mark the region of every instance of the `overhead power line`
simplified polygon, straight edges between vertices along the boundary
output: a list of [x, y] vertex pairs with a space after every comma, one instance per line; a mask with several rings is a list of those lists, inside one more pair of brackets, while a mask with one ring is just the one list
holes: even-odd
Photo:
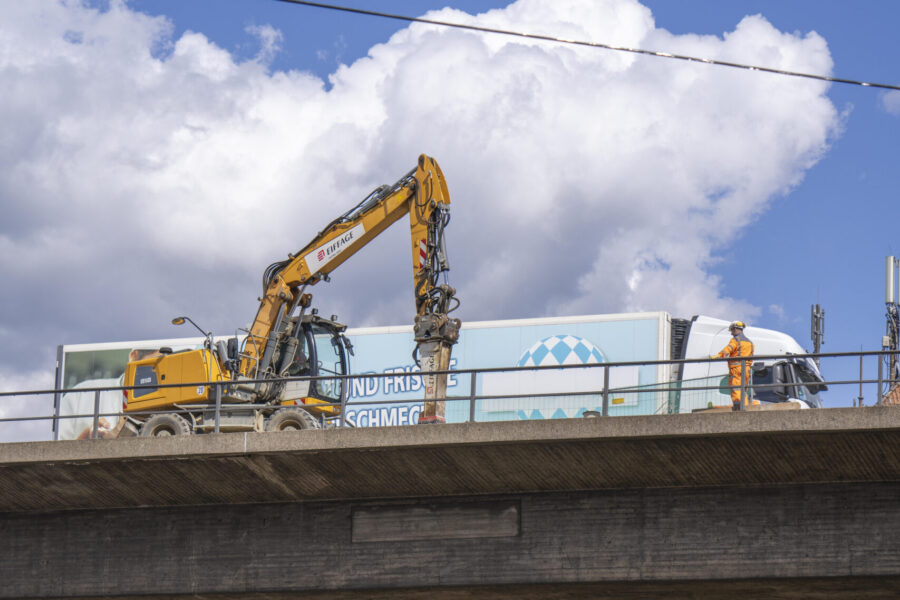
[[601, 43], [552, 37], [547, 35], [533, 34], [430, 19], [393, 14], [303, 0], [275, 0], [280, 2], [358, 14], [460, 29], [519, 37], [537, 40], [597, 48], [707, 64], [776, 74], [838, 83], [900, 91], [900, 86], [827, 76], [717, 60], [641, 49], [616, 46]]

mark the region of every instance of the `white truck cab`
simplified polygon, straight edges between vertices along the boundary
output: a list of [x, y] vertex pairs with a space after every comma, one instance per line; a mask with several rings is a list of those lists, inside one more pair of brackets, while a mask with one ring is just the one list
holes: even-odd
[[[788, 358], [781, 359], [753, 359], [752, 380], [753, 385], [771, 385], [771, 387], [753, 389], [751, 398], [762, 403], [794, 402], [805, 408], [819, 408], [823, 406], [818, 393], [827, 389], [822, 376], [814, 361], [808, 358]], [[687, 329], [684, 358], [704, 358], [716, 354], [726, 346], [731, 337], [729, 330], [730, 322], [706, 316], [694, 316]], [[774, 330], [748, 326], [744, 330], [744, 334], [754, 345], [754, 354], [758, 356], [802, 354], [808, 354], [790, 335]], [[685, 364], [681, 377], [683, 386], [704, 381], [713, 385], [728, 374], [727, 361]], [[729, 404], [730, 400], [726, 398], [720, 404]], [[703, 408], [703, 406], [692, 406], [689, 408]], [[682, 411], [689, 407], [682, 405]]]

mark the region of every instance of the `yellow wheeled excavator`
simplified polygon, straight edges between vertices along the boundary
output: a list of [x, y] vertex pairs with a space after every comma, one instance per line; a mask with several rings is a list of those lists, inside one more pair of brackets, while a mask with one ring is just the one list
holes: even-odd
[[[448, 316], [458, 305], [455, 289], [447, 283], [448, 262], [443, 232], [449, 221], [449, 192], [440, 168], [434, 159], [421, 154], [416, 167], [392, 185], [381, 185], [354, 207], [327, 225], [312, 241], [285, 260], [271, 264], [263, 274], [263, 294], [255, 317], [241, 344], [236, 337], [217, 343], [209, 332], [202, 349], [174, 352], [166, 347], [151, 356], [128, 363], [124, 378], [125, 394], [123, 426], [118, 428], [124, 435], [158, 436], [220, 431], [269, 431], [315, 428], [338, 417], [349, 386], [340, 376], [348, 373], [352, 347], [343, 333], [347, 326], [318, 315], [306, 290], [319, 282], [405, 214], [409, 215], [416, 315], [414, 320], [415, 356], [423, 372], [449, 370], [451, 347], [458, 340], [460, 321]], [[447, 375], [423, 375], [425, 402], [419, 423], [443, 423]], [[178, 317], [173, 324], [191, 321], [186, 317]]]

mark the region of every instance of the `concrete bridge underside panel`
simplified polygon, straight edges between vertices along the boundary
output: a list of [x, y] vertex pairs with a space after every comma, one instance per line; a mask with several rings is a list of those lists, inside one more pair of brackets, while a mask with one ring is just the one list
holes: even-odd
[[900, 594], [900, 483], [823, 484], [732, 487], [631, 489], [382, 501], [351, 501], [166, 507], [0, 514], [0, 598], [99, 597], [248, 598], [521, 598], [630, 597], [653, 598], [724, 598], [742, 594], [772, 598], [894, 598]]
[[0, 512], [19, 512], [162, 506], [236, 504], [485, 495], [629, 488], [659, 488], [900, 481], [900, 410], [893, 407], [703, 414], [462, 424], [435, 427], [405, 427], [207, 435], [34, 443], [0, 444]]

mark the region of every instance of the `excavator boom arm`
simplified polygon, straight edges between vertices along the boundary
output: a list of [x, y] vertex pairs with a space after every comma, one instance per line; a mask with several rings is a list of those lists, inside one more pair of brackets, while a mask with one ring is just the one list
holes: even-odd
[[447, 318], [446, 313], [456, 308], [455, 290], [448, 285], [439, 283], [439, 275], [449, 270], [443, 238], [443, 230], [449, 219], [449, 193], [440, 166], [431, 158], [421, 154], [416, 168], [392, 185], [379, 187], [357, 205], [333, 221], [305, 246], [286, 260], [272, 264], [267, 268], [263, 278], [264, 294], [244, 348], [240, 369], [241, 375], [258, 378], [269, 368], [268, 357], [275, 345], [280, 323], [302, 302], [304, 288], [318, 283], [405, 214], [409, 214], [413, 273], [416, 305], [416, 339], [421, 347], [423, 337], [429, 342], [440, 336], [447, 338], [447, 351], [458, 335], [458, 320]]

